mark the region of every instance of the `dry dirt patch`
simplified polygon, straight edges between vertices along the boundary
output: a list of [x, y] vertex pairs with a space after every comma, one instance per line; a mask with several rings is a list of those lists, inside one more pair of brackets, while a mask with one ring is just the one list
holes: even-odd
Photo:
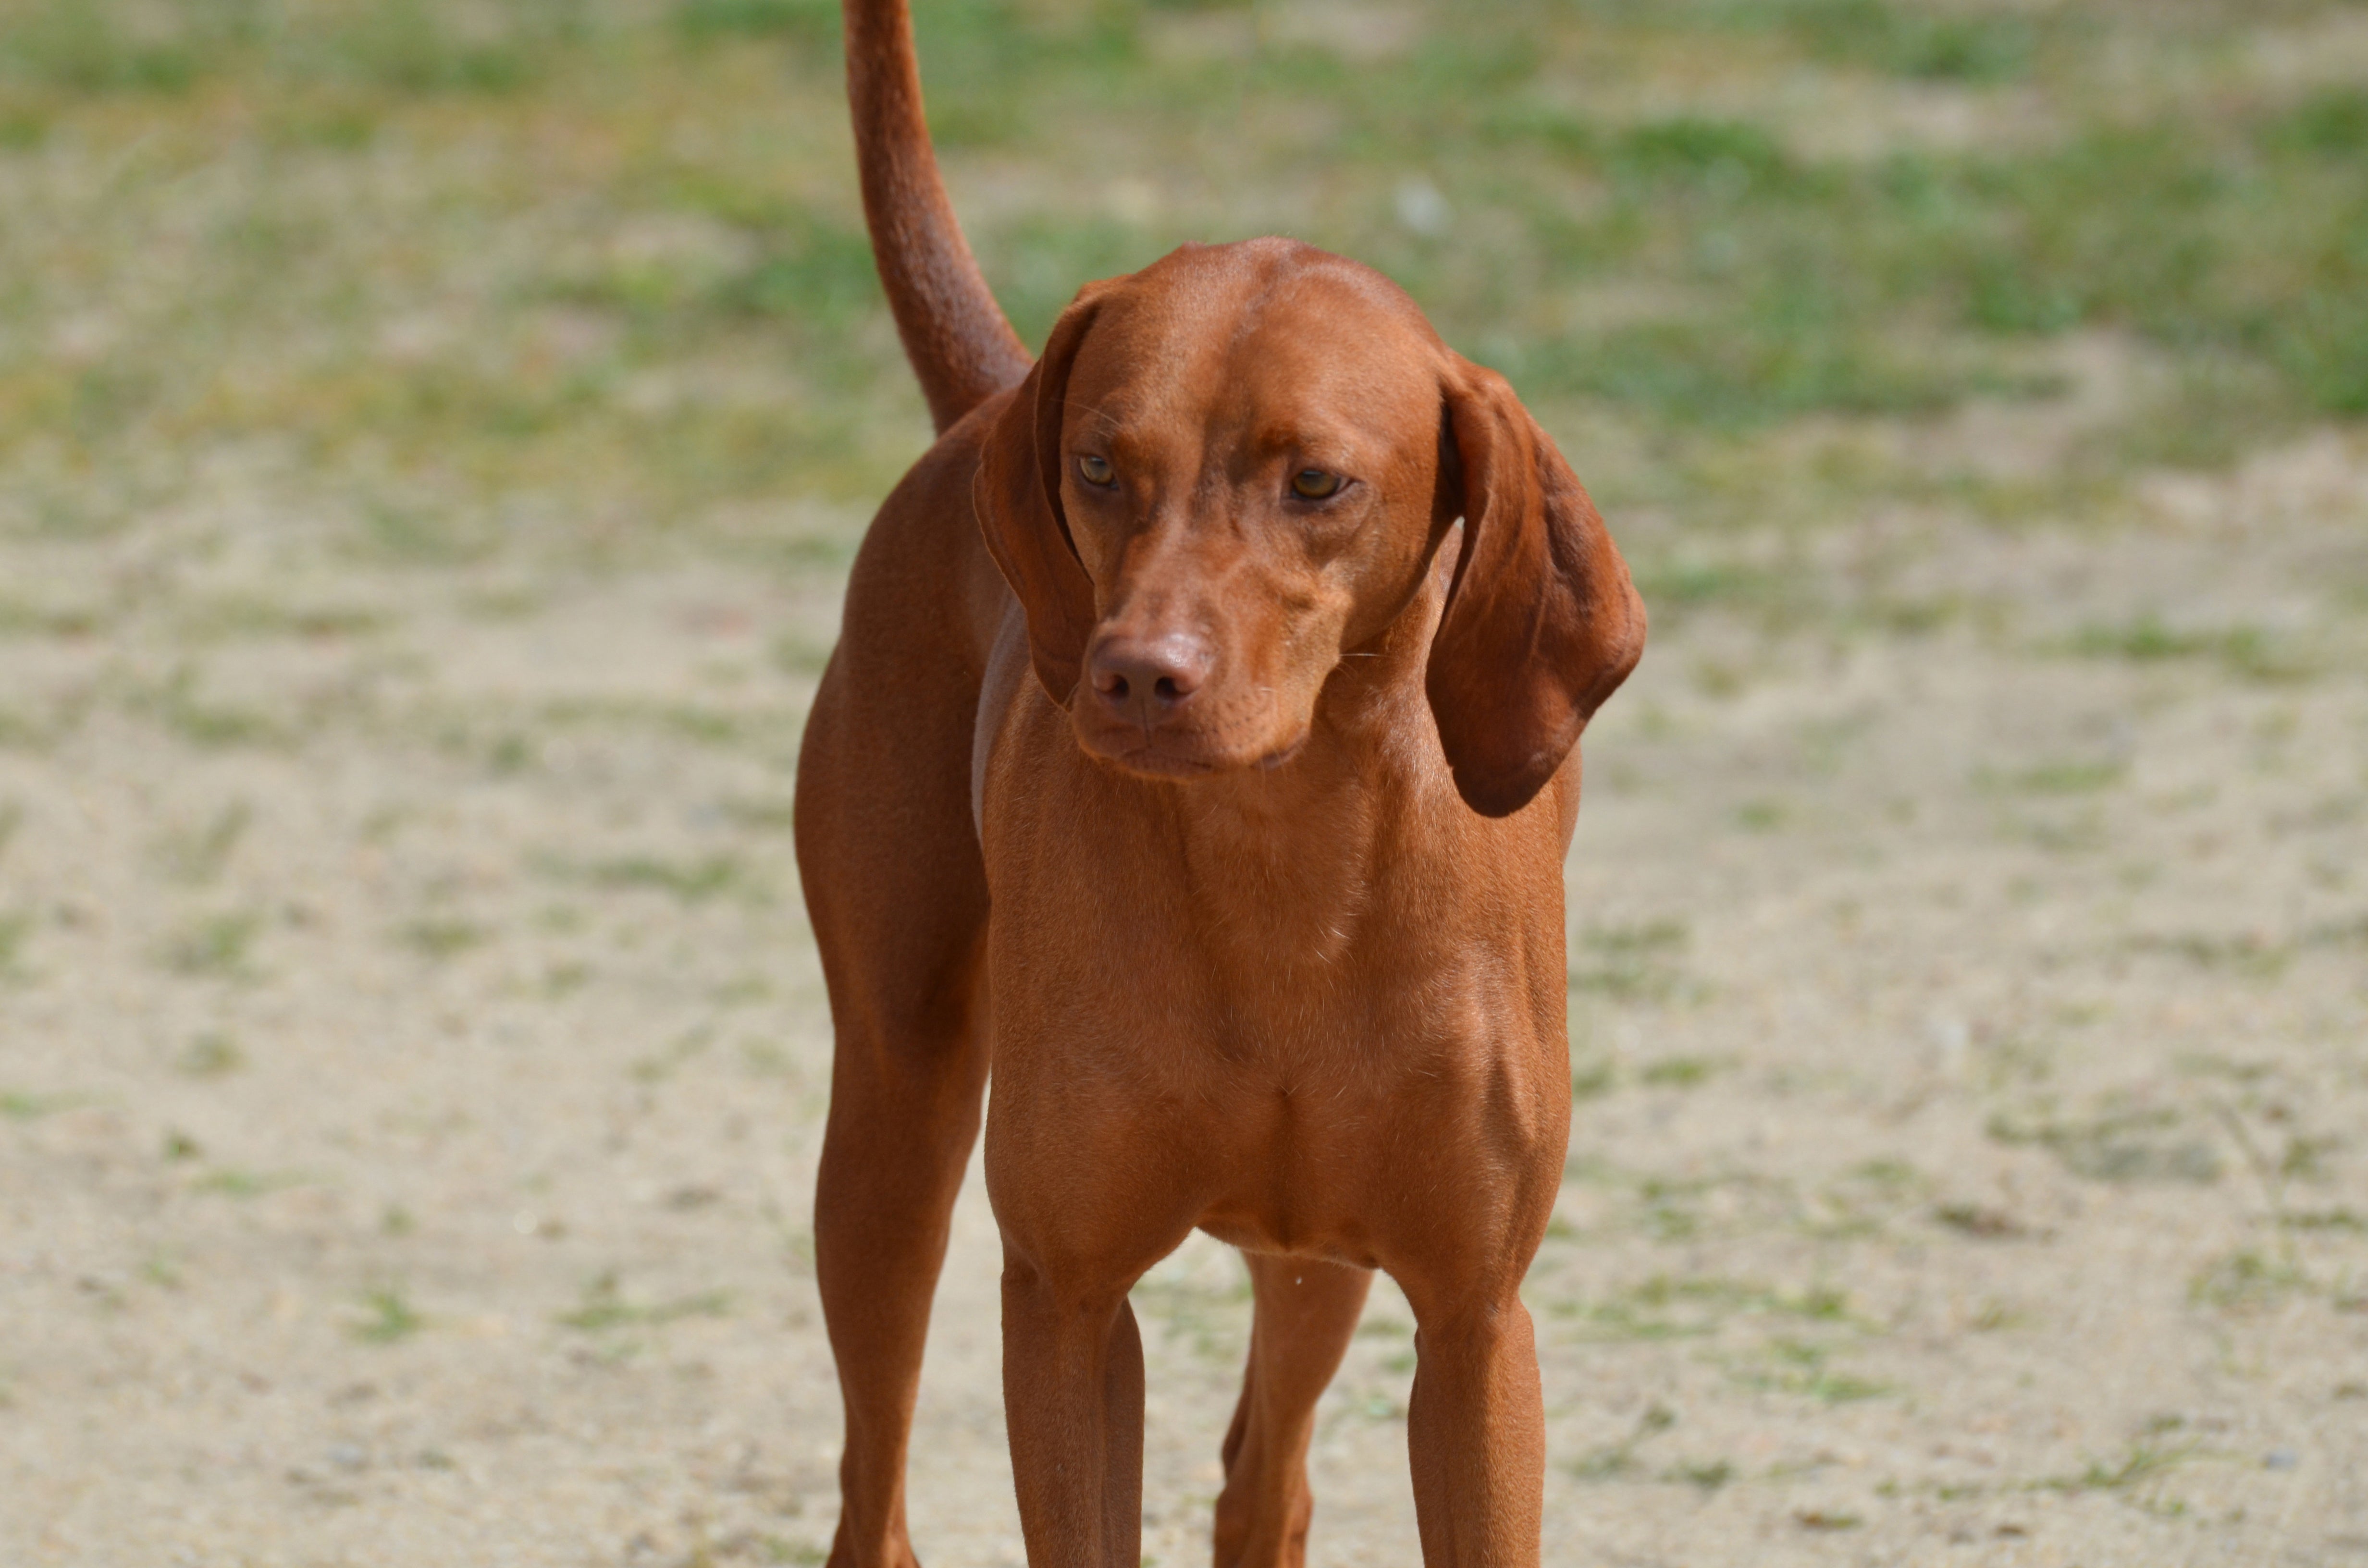
[[[757, 572], [690, 551], [571, 575], [495, 555], [455, 566], [364, 569], [328, 547], [245, 556], [206, 528], [164, 519], [98, 542], [10, 542], [0, 559], [0, 1560], [37, 1564], [816, 1562], [832, 1525], [837, 1403], [806, 1265], [811, 1173], [827, 1084], [827, 1025], [786, 839], [796, 731], [834, 616], [830, 573]], [[2368, 1552], [2368, 574], [2360, 448], [2330, 437], [2212, 481], [2163, 481], [2145, 518], [2094, 531], [1869, 519], [1824, 564], [1854, 611], [1804, 627], [1744, 603], [1668, 610], [1645, 668], [1589, 735], [1590, 792], [1570, 870], [1577, 1128], [1563, 1209], [1531, 1282], [1551, 1416], [1548, 1560], [1562, 1563], [2336, 1563]], [[993, 1225], [973, 1184], [942, 1291], [915, 1463], [916, 1534], [932, 1563], [1019, 1562], [996, 1394]], [[1199, 1559], [1247, 1313], [1238, 1266], [1205, 1241], [1162, 1265], [1140, 1290], [1152, 1364], [1147, 1551], [1163, 1563]], [[1409, 1319], [1385, 1288], [1323, 1409], [1315, 1561], [1415, 1562], [1403, 1453]]]

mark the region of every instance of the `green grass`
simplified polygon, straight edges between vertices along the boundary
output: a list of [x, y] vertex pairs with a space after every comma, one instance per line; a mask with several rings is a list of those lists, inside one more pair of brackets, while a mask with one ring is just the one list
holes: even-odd
[[381, 628], [385, 619], [376, 612], [362, 608], [328, 606], [291, 607], [262, 597], [242, 596], [201, 600], [188, 607], [179, 619], [184, 642], [222, 642], [278, 638], [329, 642], [365, 635]]
[[2222, 1159], [2210, 1143], [2192, 1131], [2178, 1109], [2108, 1103], [2089, 1117], [2063, 1117], [2045, 1108], [2031, 1115], [2002, 1110], [1992, 1115], [1985, 1128], [1991, 1141], [2008, 1146], [2035, 1145], [2052, 1152], [2073, 1174], [2090, 1180], [2115, 1183], [2178, 1183], [2210, 1185], [2225, 1174]]
[[2157, 1479], [2179, 1467], [2203, 1458], [2200, 1445], [2193, 1442], [2168, 1447], [2144, 1440], [2134, 1442], [2118, 1460], [2092, 1459], [2077, 1473], [2046, 1478], [2032, 1483], [2031, 1489], [2074, 1494], [2086, 1492], [2125, 1492]]
[[364, 1315], [349, 1329], [353, 1337], [366, 1344], [393, 1345], [411, 1337], [427, 1326], [428, 1321], [412, 1305], [401, 1290], [393, 1287], [375, 1288], [364, 1293], [361, 1303]]
[[2037, 795], [2081, 795], [2104, 790], [2121, 782], [2126, 774], [2126, 765], [2116, 759], [2063, 759], [2041, 763], [2003, 775], [1987, 769], [1976, 773], [1975, 783], [1986, 787]]
[[1823, 1183], [1814, 1194], [1814, 1204], [1804, 1211], [1798, 1222], [1806, 1233], [1827, 1239], [1844, 1240], [1877, 1236], [1890, 1222], [1910, 1210], [1931, 1189], [1931, 1179], [1912, 1165], [1899, 1160], [1881, 1159], [1861, 1163]]
[[1683, 1056], [1664, 1058], [1646, 1063], [1638, 1073], [1638, 1081], [1648, 1085], [1691, 1089], [1705, 1083], [1726, 1063], [1711, 1059]]
[[1846, 1293], [1822, 1285], [1793, 1292], [1757, 1282], [1722, 1278], [1656, 1275], [1634, 1286], [1593, 1301], [1567, 1301], [1550, 1303], [1553, 1315], [1583, 1324], [1586, 1338], [1619, 1341], [1652, 1341], [1713, 1337], [1734, 1320], [1788, 1321], [1850, 1329], [1858, 1326]]
[[76, 731], [87, 715], [90, 704], [86, 694], [76, 694], [50, 703], [48, 714], [38, 717], [7, 708], [0, 708], [0, 749], [39, 753], [50, 752]]
[[1745, 1223], [1756, 1227], [1768, 1222], [1770, 1210], [1790, 1205], [1792, 1195], [1787, 1185], [1743, 1172], [1681, 1177], [1623, 1170], [1588, 1157], [1582, 1147], [1572, 1153], [1565, 1165], [1565, 1183], [1584, 1183], [1607, 1188], [1620, 1198], [1622, 1211], [1615, 1225], [1629, 1226], [1654, 1241], [1686, 1243], [1702, 1236], [1709, 1221], [1705, 1210], [1721, 1191], [1738, 1202], [1723, 1205], [1729, 1216], [1719, 1222], [1722, 1228], [1747, 1214]]
[[[1273, 7], [921, 0], [917, 23], [934, 121], [979, 254], [1024, 336], [1036, 341], [1081, 281], [1139, 266], [1179, 243], [1282, 230], [1370, 261], [1406, 283], [1455, 344], [1506, 370], [1557, 426], [1617, 432], [1606, 502], [1673, 507], [1692, 529], [1765, 520], [1767, 486], [1736, 480], [1787, 427], [1931, 418], [1975, 399], [2046, 400], [2062, 390], [2050, 347], [2072, 334], [2112, 334], [2164, 372], [2066, 455], [2062, 482], [2151, 462], [2210, 463], [2317, 421], [2368, 416], [2368, 95], [2354, 87], [2275, 90], [2244, 74], [2244, 6], [1936, 7], [1894, 0], [1430, 0], [1403, 50], [1361, 61], [1270, 24]], [[844, 135], [836, 7], [825, 0], [687, 0], [633, 8], [572, 0], [328, 0], [303, 6], [27, 0], [0, 35], [0, 166], [16, 214], [0, 247], [0, 528], [92, 538], [181, 493], [218, 456], [271, 443], [295, 492], [335, 499], [358, 551], [400, 563], [466, 559], [533, 529], [598, 551], [771, 497], [873, 500], [924, 440], [919, 407], [871, 276]], [[1978, 132], [1962, 145], [1880, 131], [1853, 152], [1785, 106], [1784, 82], [1809, 83], [1838, 118], [1885, 93], [1955, 94]], [[373, 629], [366, 613], [227, 605], [216, 634], [349, 638]], [[283, 730], [182, 690], [158, 712], [196, 745], [279, 744]], [[1678, 605], [1771, 589], [1677, 571], [1647, 590]], [[842, 524], [780, 545], [843, 562]], [[1444, 222], [1406, 220], [1410, 180], [1444, 199]], [[175, 287], [138, 287], [143, 258], [170, 252]], [[2337, 0], [2292, 0], [2283, 19], [2333, 14]], [[1932, 478], [1896, 472], [1850, 483], [1908, 490]]]
[[22, 956], [36, 926], [36, 921], [30, 914], [21, 911], [0, 912], [0, 979], [20, 973]]
[[167, 941], [161, 955], [166, 968], [176, 973], [196, 978], [245, 978], [253, 973], [249, 954], [262, 926], [261, 916], [250, 911], [232, 911], [200, 917], [186, 926]]
[[165, 835], [158, 845], [157, 858], [170, 879], [186, 884], [201, 885], [217, 880], [252, 823], [252, 806], [243, 801], [233, 802], [207, 819], [203, 824], [182, 827]]
[[280, 717], [239, 705], [210, 699], [199, 694], [197, 672], [186, 665], [160, 687], [132, 694], [131, 707], [153, 719], [174, 739], [199, 750], [283, 747], [292, 744], [296, 735]]
[[596, 886], [611, 889], [662, 891], [689, 904], [700, 903], [745, 883], [746, 871], [741, 862], [727, 855], [712, 855], [688, 860], [675, 860], [645, 856], [632, 856], [599, 862], [586, 869], [586, 878]]
[[0, 1119], [15, 1121], [28, 1122], [84, 1102], [77, 1097], [69, 1096], [39, 1096], [20, 1091], [0, 1091]]
[[1566, 979], [1573, 992], [1593, 992], [1620, 1002], [1678, 1000], [1700, 986], [1686, 974], [1682, 960], [1692, 941], [1691, 929], [1683, 921], [1665, 919], [1630, 926], [1588, 927], [1579, 933]]
[[400, 945], [430, 961], [443, 961], [476, 948], [489, 939], [490, 934], [484, 926], [462, 918], [424, 918], [404, 925], [395, 935]]
[[[306, 1176], [291, 1172], [256, 1172], [235, 1167], [221, 1167], [207, 1173], [194, 1183], [190, 1190], [238, 1199], [255, 1198], [308, 1183]], [[198, 1157], [202, 1152], [181, 1134], [174, 1134], [175, 1144], [168, 1151], [168, 1156], [178, 1159]]]
[[1722, 1460], [1713, 1461], [1685, 1461], [1672, 1467], [1661, 1475], [1665, 1481], [1691, 1485], [1706, 1494], [1715, 1493], [1737, 1478], [1737, 1471], [1731, 1461]]
[[1636, 1451], [1642, 1445], [1676, 1424], [1676, 1415], [1665, 1406], [1656, 1403], [1648, 1405], [1632, 1430], [1620, 1440], [1599, 1448], [1567, 1464], [1569, 1471], [1582, 1480], [1611, 1480], [1634, 1473], [1641, 1467]]
[[175, 1059], [175, 1069], [186, 1075], [201, 1079], [216, 1079], [234, 1074], [246, 1065], [246, 1054], [234, 1039], [216, 1030], [198, 1035]]
[[1938, 1206], [1932, 1210], [1933, 1220], [1969, 1238], [1988, 1241], [2016, 1239], [2029, 1234], [2028, 1227], [2006, 1210], [1970, 1203], [1955, 1203]]
[[727, 800], [720, 803], [720, 810], [736, 826], [745, 831], [768, 833], [787, 833], [794, 826], [793, 801], [784, 796], [776, 798], [749, 798]]
[[625, 1299], [614, 1273], [601, 1274], [587, 1285], [579, 1307], [553, 1318], [559, 1325], [592, 1333], [628, 1326], [658, 1325], [695, 1316], [716, 1317], [729, 1314], [732, 1305], [727, 1292], [709, 1291], [658, 1303], [633, 1303]]
[[1827, 1404], [1849, 1403], [1881, 1397], [1893, 1392], [1891, 1385], [1829, 1367], [1832, 1346], [1781, 1337], [1768, 1344], [1760, 1364], [1736, 1368], [1732, 1374], [1746, 1387], [1795, 1394]]
[[2179, 629], [2151, 612], [2127, 623], [2082, 627], [2070, 642], [2071, 651], [2087, 657], [2123, 660], [2144, 665], [2180, 661], [2210, 660], [2239, 677], [2263, 682], [2285, 682], [2310, 678], [2317, 670], [2310, 661], [2258, 628], [2247, 626], [2217, 629]]
[[2313, 1290], [2316, 1283], [2293, 1257], [2245, 1247], [2217, 1259], [2198, 1272], [2191, 1283], [2189, 1298], [2196, 1303], [2227, 1311], [2256, 1311], [2274, 1307], [2293, 1295]]
[[2125, 944], [2131, 951], [2177, 955], [2201, 969], [2231, 973], [2261, 982], [2275, 982], [2304, 955], [2325, 952], [2345, 953], [2368, 947], [2368, 917], [2317, 922], [2281, 937], [2258, 930], [2237, 933], [2193, 932], [2145, 934], [2129, 938]]

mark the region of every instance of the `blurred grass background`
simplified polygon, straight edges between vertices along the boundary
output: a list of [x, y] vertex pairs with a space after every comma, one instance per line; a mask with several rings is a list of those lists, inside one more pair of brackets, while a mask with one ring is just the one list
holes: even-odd
[[[1458, 347], [1508, 372], [1575, 457], [1665, 607], [1771, 594], [1768, 541], [1893, 503], [2017, 523], [2112, 518], [2135, 472], [2223, 465], [2313, 424], [2368, 415], [2368, 6], [2342, 0], [1470, 0], [1456, 4], [916, 0], [928, 107], [959, 208], [1005, 306], [1032, 343], [1081, 280], [1140, 266], [1179, 242], [1285, 232], [1372, 262], [1405, 283]], [[871, 273], [850, 164], [833, 0], [6, 0], [0, 33], [0, 528], [63, 537], [96, 535], [222, 477], [348, 518], [356, 548], [404, 559], [458, 558], [531, 539], [574, 551], [658, 534], [726, 537], [749, 506], [800, 496], [860, 515], [926, 442], [926, 426]], [[851, 547], [846, 521], [740, 542], [818, 565]]]

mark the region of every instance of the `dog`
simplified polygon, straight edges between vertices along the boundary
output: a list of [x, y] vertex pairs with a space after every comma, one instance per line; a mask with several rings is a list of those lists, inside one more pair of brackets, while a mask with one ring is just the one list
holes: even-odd
[[1417, 1320], [1408, 1439], [1422, 1556], [1432, 1568], [1535, 1563], [1542, 1545], [1543, 1403], [1531, 1325], [1518, 1291], [1560, 1187], [1570, 1119], [1562, 864], [1580, 801], [1579, 733], [1640, 658], [1646, 619], [1623, 562], [1578, 480], [1503, 380], [1447, 348], [1409, 298], [1373, 270], [1286, 239], [1182, 248], [1136, 273], [1085, 286], [1032, 361], [996, 307], [951, 212], [928, 144], [905, 0], [844, 0], [849, 87], [867, 220], [887, 298], [940, 437], [884, 501], [851, 568], [841, 634], [814, 704], [797, 770], [796, 850], [834, 1013], [834, 1080], [816, 1191], [815, 1264], [846, 1416], [834, 1568], [912, 1565], [905, 1506], [910, 1420], [951, 1210], [985, 1110], [986, 1184], [1001, 1234], [1005, 1402], [1027, 1559], [1041, 1568], [1139, 1561], [1144, 1364], [1129, 1288], [1196, 1227], [1242, 1250], [1255, 1288], [1254, 1330], [1213, 1524], [1219, 1568], [1301, 1563], [1312, 1506], [1304, 1468], [1315, 1403], [1339, 1362], [1377, 1267], [1399, 1282]]

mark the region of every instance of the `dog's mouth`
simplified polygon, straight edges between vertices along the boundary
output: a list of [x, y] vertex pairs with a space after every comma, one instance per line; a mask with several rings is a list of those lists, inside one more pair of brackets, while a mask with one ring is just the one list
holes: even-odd
[[1271, 771], [1281, 768], [1295, 757], [1304, 746], [1312, 732], [1304, 730], [1300, 734], [1281, 746], [1269, 751], [1257, 758], [1253, 766], [1260, 771]]
[[1088, 744], [1087, 750], [1129, 772], [1144, 777], [1165, 778], [1187, 778], [1202, 777], [1219, 770], [1218, 764], [1210, 759], [1178, 752], [1157, 744], [1143, 744], [1129, 749], [1107, 749]]
[[1298, 755], [1307, 742], [1309, 732], [1304, 728], [1281, 745], [1239, 743], [1250, 737], [1163, 727], [1151, 729], [1109, 724], [1077, 725], [1080, 745], [1088, 755], [1139, 777], [1174, 780], [1196, 778], [1222, 773], [1279, 769]]

